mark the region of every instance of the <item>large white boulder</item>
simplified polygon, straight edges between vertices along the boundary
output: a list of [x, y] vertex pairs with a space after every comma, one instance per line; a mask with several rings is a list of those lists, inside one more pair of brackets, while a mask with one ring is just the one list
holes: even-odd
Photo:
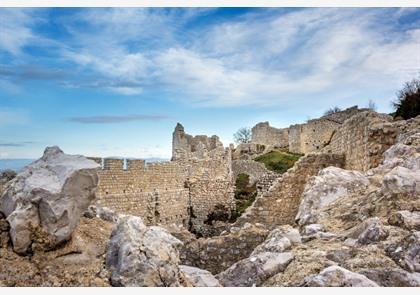
[[365, 190], [369, 184], [368, 178], [362, 172], [345, 170], [337, 167], [329, 167], [320, 171], [317, 176], [311, 178], [306, 185], [299, 208], [296, 219], [300, 225], [304, 225], [318, 222], [318, 211], [333, 202], [351, 193]]
[[97, 169], [99, 165], [95, 162], [79, 155], [67, 155], [59, 148], [55, 146], [46, 148], [42, 157], [28, 166], [11, 181], [0, 198], [0, 210], [6, 217], [10, 225], [10, 234], [13, 244], [14, 250], [19, 253], [24, 253], [29, 250], [33, 241], [34, 232], [43, 235], [48, 247], [52, 247], [70, 238], [73, 231], [77, 225], [81, 216], [95, 196], [95, 191], [98, 181]]
[[339, 266], [334, 265], [324, 269], [317, 275], [306, 277], [304, 281], [305, 286], [316, 287], [378, 287], [379, 285], [365, 276], [361, 274], [355, 273], [348, 270]]
[[179, 267], [180, 262], [178, 248], [182, 243], [162, 228], [154, 226], [148, 227], [143, 223], [140, 217], [120, 215], [117, 225], [111, 235], [106, 258], [106, 264], [111, 272], [111, 283], [115, 286], [142, 286], [146, 287], [169, 286], [182, 286], [183, 277]]

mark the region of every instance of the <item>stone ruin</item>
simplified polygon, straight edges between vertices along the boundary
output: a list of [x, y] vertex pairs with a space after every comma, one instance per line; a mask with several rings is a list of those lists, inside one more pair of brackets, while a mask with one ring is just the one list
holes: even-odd
[[165, 162], [147, 163], [143, 160], [89, 158], [102, 165], [98, 171], [99, 179], [96, 204], [100, 206], [106, 207], [119, 213], [124, 213], [142, 217], [148, 225], [174, 225], [182, 226], [200, 234], [205, 234], [209, 217], [215, 210], [222, 211], [229, 217], [235, 206], [233, 195], [234, 189], [231, 164], [231, 152], [229, 148], [224, 148], [217, 136], [208, 137], [204, 135], [192, 136], [186, 133], [183, 126], [178, 123], [173, 133], [173, 153], [172, 160]]
[[[301, 157], [292, 168], [282, 175], [270, 173], [252, 159], [232, 160], [231, 148], [225, 149], [216, 136], [211, 137], [187, 135], [179, 123], [173, 135], [173, 159], [167, 162], [148, 164], [141, 160], [103, 159], [66, 155], [56, 147], [46, 149], [43, 157], [26, 168], [7, 184], [0, 198], [0, 286], [229, 286], [420, 286], [420, 198], [420, 116], [406, 121], [393, 121], [390, 116], [362, 110], [342, 120], [340, 113], [332, 116], [338, 125], [331, 132], [328, 142]], [[232, 224], [225, 224], [225, 230], [215, 236], [198, 238], [187, 230], [206, 233], [209, 214], [223, 207], [226, 213], [234, 209], [233, 182], [236, 175], [247, 172], [259, 187], [258, 196], [251, 206]]]

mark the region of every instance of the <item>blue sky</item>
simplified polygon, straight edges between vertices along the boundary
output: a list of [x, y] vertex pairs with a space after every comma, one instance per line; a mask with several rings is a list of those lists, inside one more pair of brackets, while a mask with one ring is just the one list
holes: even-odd
[[226, 146], [232, 141], [232, 135], [239, 127], [252, 126], [261, 121], [269, 121], [273, 126], [284, 127], [318, 117], [331, 106], [348, 107], [354, 105], [365, 108], [372, 99], [380, 112], [392, 112], [391, 102], [404, 82], [418, 76], [420, 71], [420, 9], [406, 8], [382, 9], [357, 8], [257, 9], [238, 8], [184, 9], [87, 9], [12, 9], [0, 8], [0, 158], [38, 158], [47, 145], [59, 145], [65, 152], [92, 156], [157, 157], [169, 158], [171, 153], [171, 134], [177, 122], [181, 122], [190, 134], [218, 134]]

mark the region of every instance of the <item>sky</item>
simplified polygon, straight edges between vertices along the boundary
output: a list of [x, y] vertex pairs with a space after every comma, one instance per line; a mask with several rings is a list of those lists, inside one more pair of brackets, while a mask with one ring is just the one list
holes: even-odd
[[414, 8], [153, 8], [44, 8], [32, 9], [0, 8], [0, 159], [39, 158], [46, 146], [59, 145], [66, 153], [105, 157], [110, 156], [141, 158], [170, 158], [173, 128], [179, 121], [189, 134], [218, 135], [225, 146], [233, 141], [233, 133], [241, 127], [251, 127], [264, 120], [279, 128], [319, 117], [332, 106], [343, 108], [352, 106], [367, 107], [369, 100], [374, 102], [379, 112], [392, 113], [392, 102], [405, 82], [420, 76], [420, 9]]

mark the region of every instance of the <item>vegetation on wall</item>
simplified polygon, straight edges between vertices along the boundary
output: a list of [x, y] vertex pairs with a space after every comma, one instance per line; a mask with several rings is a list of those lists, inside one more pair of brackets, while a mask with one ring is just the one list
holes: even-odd
[[233, 222], [250, 206], [251, 206], [255, 199], [257, 194], [256, 184], [250, 185], [249, 179], [249, 175], [242, 173], [237, 176], [235, 187], [235, 193], [236, 211], [232, 213], [231, 221]]
[[264, 164], [266, 168], [272, 171], [279, 173], [283, 173], [293, 166], [296, 161], [303, 155], [301, 154], [293, 153], [281, 151], [272, 151], [257, 157], [253, 160]]

